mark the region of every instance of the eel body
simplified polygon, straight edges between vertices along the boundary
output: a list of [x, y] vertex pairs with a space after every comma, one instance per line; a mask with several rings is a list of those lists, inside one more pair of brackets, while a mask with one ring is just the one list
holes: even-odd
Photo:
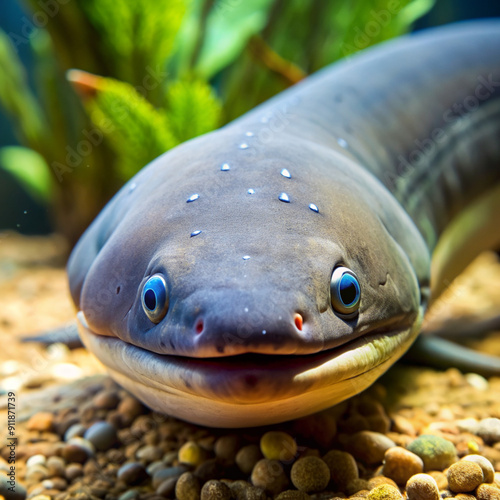
[[123, 187], [90, 226], [73, 251], [68, 267], [71, 292], [78, 310], [79, 328], [84, 344], [107, 366], [113, 377], [152, 408], [203, 425], [227, 427], [255, 426], [288, 420], [321, 410], [365, 389], [406, 351], [418, 334], [431, 291], [436, 297], [478, 251], [500, 245], [500, 20], [456, 24], [410, 35], [381, 45], [326, 68], [221, 129], [178, 146], [149, 164]]

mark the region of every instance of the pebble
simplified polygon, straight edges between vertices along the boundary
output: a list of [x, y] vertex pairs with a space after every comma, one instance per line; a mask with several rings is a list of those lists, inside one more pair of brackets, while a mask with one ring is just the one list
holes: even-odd
[[382, 462], [386, 451], [390, 448], [396, 446], [396, 445], [393, 441], [383, 434], [372, 431], [360, 431], [347, 438], [345, 443], [346, 451], [350, 452], [354, 457], [368, 465], [374, 465]]
[[153, 488], [156, 488], [167, 479], [175, 478], [173, 479], [177, 480], [183, 473], [187, 472], [187, 468], [184, 466], [176, 466], [174, 467], [169, 467], [161, 469], [155, 472], [152, 477], [152, 484]]
[[467, 455], [460, 460], [465, 461], [469, 461], [477, 463], [481, 468], [483, 472], [484, 480], [485, 483], [493, 483], [494, 479], [495, 471], [494, 467], [488, 459], [480, 455], [474, 454], [470, 455]]
[[259, 445], [251, 444], [242, 447], [236, 454], [235, 461], [240, 470], [246, 475], [249, 475], [252, 471], [256, 463], [263, 458]]
[[315, 493], [324, 490], [327, 486], [330, 480], [330, 467], [321, 459], [314, 456], [308, 456], [303, 458], [299, 458], [292, 466], [290, 475], [293, 485], [299, 490], [309, 493]]
[[178, 479], [175, 488], [175, 496], [177, 500], [199, 500], [201, 490], [199, 482], [195, 475], [190, 472], [184, 472]]
[[408, 481], [406, 485], [406, 492], [408, 500], [440, 500], [439, 488], [434, 478], [427, 474], [420, 473], [412, 476]]
[[493, 485], [489, 484], [481, 484], [477, 487], [476, 494], [477, 500], [500, 500], [500, 489]]
[[232, 482], [226, 483], [231, 491], [232, 497], [236, 500], [267, 500], [267, 496], [265, 491], [263, 488], [254, 486], [246, 481], [241, 480], [237, 480]]
[[49, 412], [38, 412], [32, 416], [29, 420], [27, 424], [27, 429], [31, 431], [44, 431], [48, 432], [52, 430], [54, 422], [54, 414]]
[[85, 432], [83, 437], [87, 440], [92, 443], [96, 450], [103, 451], [107, 450], [116, 444], [118, 440], [117, 432], [114, 426], [104, 421], [98, 421], [91, 425]]
[[149, 464], [153, 462], [161, 459], [163, 453], [160, 447], [152, 445], [146, 445], [146, 446], [139, 448], [136, 453], [136, 458]]
[[83, 438], [74, 437], [61, 449], [61, 455], [64, 460], [69, 463], [74, 462], [80, 463], [84, 463], [86, 460], [94, 455], [94, 449], [93, 444]]
[[78, 423], [71, 425], [66, 431], [64, 435], [64, 441], [68, 441], [74, 437], [83, 437], [87, 428], [83, 425], [79, 423]]
[[121, 480], [128, 485], [132, 485], [139, 484], [143, 481], [148, 477], [147, 472], [142, 463], [136, 462], [130, 462], [125, 464], [120, 467], [117, 473], [117, 478]]
[[387, 450], [384, 457], [384, 465], [382, 469], [383, 475], [392, 479], [400, 486], [404, 486], [411, 476], [422, 473], [424, 465], [423, 461], [420, 457], [409, 451], [401, 447], [394, 447]]
[[26, 466], [29, 467], [36, 465], [45, 465], [47, 461], [46, 456], [41, 454], [37, 454], [28, 458], [26, 462]]
[[25, 474], [25, 480], [29, 483], [36, 483], [41, 481], [47, 478], [49, 474], [48, 475], [48, 470], [44, 465], [40, 464], [36, 464], [31, 466], [27, 467]]
[[443, 470], [458, 460], [455, 447], [451, 442], [439, 436], [431, 435], [422, 435], [408, 445], [408, 450], [417, 455], [423, 460], [424, 466], [424, 470]]
[[257, 462], [251, 474], [251, 481], [253, 485], [263, 489], [272, 495], [276, 495], [288, 487], [289, 482], [281, 463], [277, 460], [268, 459], [264, 458]]
[[239, 436], [235, 435], [228, 435], [220, 437], [215, 443], [214, 446], [214, 452], [216, 457], [220, 459], [231, 463], [235, 461], [237, 453], [240, 449], [241, 445], [241, 440]]
[[476, 430], [476, 434], [483, 439], [486, 443], [491, 444], [495, 443], [500, 442], [500, 418], [485, 418], [479, 422]]
[[[308, 500], [311, 498], [308, 494], [303, 491], [297, 490], [286, 490], [282, 492], [276, 497], [275, 496], [275, 500]], [[329, 495], [329, 498], [331, 498], [331, 495]]]
[[225, 484], [217, 480], [208, 480], [202, 487], [200, 496], [202, 500], [231, 500], [231, 491], [229, 487]]
[[9, 478], [5, 474], [0, 474], [0, 498], [3, 496], [7, 500], [25, 500], [27, 492], [23, 485], [16, 480], [16, 484], [14, 492], [10, 490], [11, 486]]
[[468, 492], [472, 491], [483, 482], [484, 478], [482, 468], [477, 463], [470, 461], [461, 461], [451, 465], [447, 472], [448, 485], [450, 490], [455, 493]]
[[226, 468], [223, 462], [216, 458], [212, 458], [207, 460], [199, 465], [194, 472], [195, 474], [201, 482], [204, 482], [211, 479], [221, 479], [225, 476]]
[[182, 463], [193, 466], [197, 466], [201, 464], [206, 458], [206, 451], [199, 446], [196, 442], [192, 441], [188, 441], [178, 450], [178, 459], [180, 463]]
[[273, 460], [278, 460], [284, 462], [293, 460], [297, 453], [297, 445], [292, 436], [284, 432], [278, 431], [269, 431], [262, 436], [260, 442], [260, 448], [263, 455], [266, 459]]
[[389, 484], [381, 484], [370, 491], [368, 495], [368, 500], [402, 500], [403, 498], [398, 488]]
[[46, 464], [49, 476], [50, 477], [58, 476], [61, 477], [65, 477], [65, 470], [66, 464], [65, 460], [61, 457], [57, 456], [52, 456], [47, 459]]
[[171, 477], [166, 479], [158, 485], [156, 489], [156, 493], [164, 497], [169, 498], [173, 497], [175, 492], [176, 482], [177, 484], [178, 477]]
[[117, 391], [113, 389], [108, 390], [102, 390], [93, 398], [92, 402], [95, 408], [111, 410], [116, 408], [120, 402], [120, 398]]
[[83, 468], [81, 464], [79, 463], [72, 463], [66, 466], [64, 477], [69, 480], [67, 481], [72, 481], [79, 477], [83, 476]]
[[349, 483], [354, 480], [359, 478], [359, 472], [357, 464], [353, 456], [349, 453], [338, 450], [332, 450], [323, 456], [323, 460], [327, 465], [329, 467], [331, 479], [336, 491], [345, 491]]

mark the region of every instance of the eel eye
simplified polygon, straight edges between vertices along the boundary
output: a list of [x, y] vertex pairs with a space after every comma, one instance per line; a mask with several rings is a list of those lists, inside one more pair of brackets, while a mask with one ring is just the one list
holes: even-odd
[[152, 323], [159, 323], [163, 318], [167, 312], [169, 303], [166, 283], [163, 277], [159, 274], [155, 274], [148, 279], [144, 285], [141, 295], [141, 301], [143, 310]]
[[333, 309], [342, 316], [349, 318], [355, 316], [359, 308], [361, 292], [358, 279], [353, 271], [345, 267], [336, 267], [333, 272], [331, 278], [330, 289], [331, 301]]

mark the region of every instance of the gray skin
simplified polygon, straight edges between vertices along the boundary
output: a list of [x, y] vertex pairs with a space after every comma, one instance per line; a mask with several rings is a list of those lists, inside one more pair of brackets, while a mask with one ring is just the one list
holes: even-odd
[[[401, 356], [417, 336], [429, 296], [432, 251], [438, 256], [432, 272], [432, 288], [437, 296], [468, 259], [482, 249], [499, 243], [500, 127], [500, 21], [459, 24], [397, 39], [331, 66], [219, 130], [185, 143], [158, 158], [127, 183], [94, 221], [75, 248], [68, 265], [71, 292], [78, 311], [80, 333], [86, 346], [109, 368], [112, 377], [153, 408], [205, 426], [241, 427], [279, 422], [324, 409], [364, 389]], [[354, 318], [345, 318], [332, 307], [330, 287], [331, 272], [340, 264], [355, 272], [361, 287], [361, 304]], [[149, 277], [159, 272], [167, 283], [169, 304], [165, 317], [156, 325], [147, 318], [141, 303], [141, 290]], [[459, 217], [472, 218], [472, 225], [452, 230]], [[478, 235], [477, 226], [487, 228], [482, 237], [467, 245], [467, 235]], [[278, 199], [282, 192], [289, 194], [289, 204]], [[200, 198], [187, 204], [187, 199], [196, 192]], [[449, 251], [461, 237], [462, 247]], [[291, 179], [281, 175], [281, 169], [289, 170]], [[226, 162], [231, 170], [220, 170]], [[320, 212], [309, 209], [312, 202]]]

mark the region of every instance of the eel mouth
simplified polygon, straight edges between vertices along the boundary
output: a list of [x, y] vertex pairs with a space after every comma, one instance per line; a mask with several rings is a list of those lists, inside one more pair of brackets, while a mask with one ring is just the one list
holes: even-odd
[[334, 348], [312, 354], [274, 355], [252, 353], [213, 358], [197, 358], [158, 354], [128, 343], [116, 337], [102, 336], [89, 329], [83, 312], [79, 311], [77, 315], [80, 334], [86, 347], [94, 353], [120, 383], [126, 378], [134, 383], [127, 386], [133, 393], [132, 384], [140, 385], [169, 396], [182, 394], [185, 398], [194, 397], [233, 405], [252, 405], [295, 398], [306, 393], [322, 393], [337, 385], [347, 386], [349, 394], [344, 394], [342, 398], [323, 406], [328, 407], [363, 390], [400, 357], [409, 347], [418, 333], [423, 313], [420, 309], [417, 319], [410, 325], [383, 331], [373, 331]]

